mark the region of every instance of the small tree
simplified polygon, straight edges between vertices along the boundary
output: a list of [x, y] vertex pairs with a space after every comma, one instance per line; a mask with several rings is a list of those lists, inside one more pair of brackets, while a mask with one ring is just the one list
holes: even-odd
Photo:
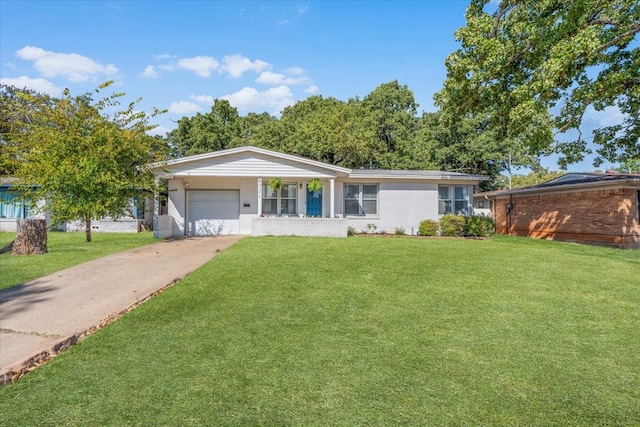
[[[16, 157], [22, 159], [14, 172], [19, 181], [22, 194], [34, 203], [43, 199], [55, 222], [82, 220], [85, 224], [86, 240], [91, 242], [91, 220], [124, 214], [128, 208], [129, 199], [153, 188], [153, 174], [149, 167], [151, 161], [159, 160], [165, 150], [160, 141], [145, 134], [154, 127], [148, 124], [148, 116], [143, 112], [134, 111], [135, 102], [130, 104], [127, 109], [109, 117], [105, 112], [119, 105], [118, 99], [125, 94], [117, 93], [94, 102], [91, 93], [73, 97], [66, 89], [62, 98], [38, 98], [24, 91], [19, 95], [29, 100], [29, 109], [19, 116], [23, 118], [12, 130], [11, 138]], [[95, 94], [109, 86], [112, 82], [107, 82], [96, 89]], [[152, 116], [161, 112], [155, 109]]]
[[442, 236], [453, 237], [458, 237], [463, 236], [464, 232], [465, 224], [465, 217], [461, 215], [448, 214], [441, 217], [439, 223]]
[[419, 234], [422, 236], [436, 236], [438, 232], [439, 227], [438, 222], [430, 219], [426, 219], [421, 221], [419, 225]]
[[495, 227], [493, 221], [490, 217], [482, 216], [466, 216], [465, 219], [464, 231], [464, 235], [470, 237], [490, 237], [494, 232]]

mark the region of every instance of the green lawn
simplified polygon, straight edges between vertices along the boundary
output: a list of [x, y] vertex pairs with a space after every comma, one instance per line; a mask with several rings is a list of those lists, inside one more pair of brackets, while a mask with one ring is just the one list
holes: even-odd
[[[9, 253], [0, 254], [0, 290], [37, 278], [50, 274], [59, 270], [113, 253], [152, 243], [158, 242], [153, 236], [153, 232], [144, 232], [135, 234], [129, 233], [92, 233], [92, 242], [87, 243], [85, 233], [48, 232], [47, 239], [48, 253], [43, 255], [23, 256], [13, 256]], [[0, 247], [7, 245], [15, 238], [15, 233], [0, 232]]]
[[496, 236], [493, 240], [426, 240], [403, 238], [245, 238], [175, 286], [21, 379], [18, 383], [0, 388], [0, 425], [94, 425], [363, 426], [503, 425], [507, 426], [640, 425], [640, 252]]

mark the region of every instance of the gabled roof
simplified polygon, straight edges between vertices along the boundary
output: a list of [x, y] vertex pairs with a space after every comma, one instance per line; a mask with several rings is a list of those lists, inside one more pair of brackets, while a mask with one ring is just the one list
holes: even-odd
[[341, 167], [297, 156], [282, 153], [251, 146], [242, 147], [227, 149], [198, 155], [183, 157], [163, 162], [154, 163], [152, 166], [153, 169], [157, 169], [199, 161], [219, 158], [244, 153], [252, 153], [285, 160], [291, 161], [332, 171], [345, 174], [349, 174], [351, 169]]
[[[207, 169], [207, 162], [222, 164], [228, 159], [232, 161], [240, 155], [246, 154], [246, 157], [259, 157], [263, 159], [269, 159], [270, 163], [287, 163], [295, 166], [287, 171], [290, 175], [295, 173], [298, 166], [297, 173], [310, 174], [310, 177], [319, 176], [338, 176], [359, 179], [401, 179], [471, 181], [478, 181], [488, 179], [481, 175], [472, 175], [455, 172], [410, 170], [350, 169], [297, 156], [250, 146], [245, 146], [175, 159], [152, 164], [152, 168], [159, 176], [164, 172], [169, 176], [175, 177], [180, 176], [222, 176], [222, 174], [230, 174], [237, 177], [238, 170], [230, 167], [219, 167], [215, 170]], [[250, 172], [254, 175], [259, 174], [264, 171], [254, 168]], [[301, 169], [316, 170], [312, 172], [301, 171]]]
[[524, 193], [539, 193], [556, 190], [567, 190], [616, 185], [628, 185], [632, 187], [640, 188], [640, 174], [607, 174], [585, 173], [569, 173], [562, 176], [543, 183], [531, 186], [506, 190], [500, 190], [481, 193], [477, 193], [476, 196], [494, 196]]

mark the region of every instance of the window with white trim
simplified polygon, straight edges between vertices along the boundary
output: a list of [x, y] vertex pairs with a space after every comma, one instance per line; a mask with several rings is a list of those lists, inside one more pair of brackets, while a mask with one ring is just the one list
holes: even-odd
[[344, 211], [345, 215], [360, 215], [358, 216], [378, 215], [378, 184], [344, 184]]
[[439, 215], [450, 214], [466, 215], [470, 213], [470, 208], [471, 204], [470, 199], [472, 193], [469, 186], [448, 186], [440, 185], [438, 188], [438, 197], [439, 201], [438, 206], [438, 211]]
[[19, 195], [11, 191], [6, 187], [0, 187], [0, 218], [8, 218], [12, 219], [25, 218], [29, 218], [29, 202], [25, 200], [20, 200]]
[[286, 184], [285, 182], [282, 189], [274, 190], [267, 184], [263, 184], [262, 189], [262, 213], [266, 215], [295, 215], [297, 210], [297, 184]]

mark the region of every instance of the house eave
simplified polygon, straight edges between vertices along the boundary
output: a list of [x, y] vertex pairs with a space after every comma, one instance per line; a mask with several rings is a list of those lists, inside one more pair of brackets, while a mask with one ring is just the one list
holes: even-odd
[[451, 173], [440, 171], [412, 170], [402, 171], [396, 170], [376, 171], [366, 170], [368, 171], [354, 170], [348, 177], [352, 179], [370, 179], [415, 180], [440, 181], [468, 181], [475, 182], [487, 180], [488, 176], [478, 175], [474, 175]]
[[537, 187], [521, 188], [506, 190], [500, 190], [478, 193], [473, 197], [485, 197], [496, 198], [507, 197], [520, 194], [529, 195], [564, 192], [585, 191], [596, 189], [611, 188], [640, 188], [640, 176], [637, 178], [628, 178], [617, 180], [600, 181], [588, 182], [572, 183], [560, 185]]

